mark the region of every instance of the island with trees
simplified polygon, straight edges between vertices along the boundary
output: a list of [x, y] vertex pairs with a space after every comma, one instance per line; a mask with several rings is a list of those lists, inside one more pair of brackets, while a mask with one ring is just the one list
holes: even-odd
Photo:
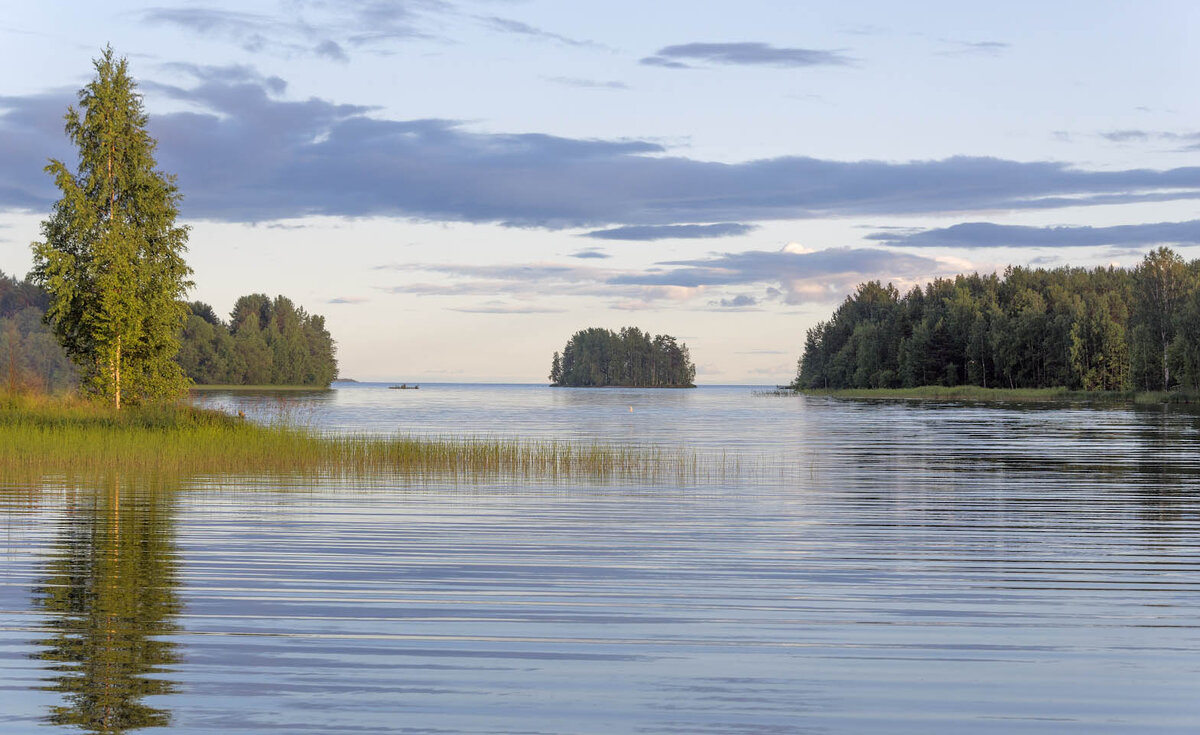
[[875, 281], [861, 284], [829, 318], [808, 330], [793, 389], [875, 389], [970, 385], [986, 388], [1063, 388], [1088, 391], [1159, 391], [1200, 388], [1200, 259], [1189, 263], [1165, 246], [1148, 253], [1136, 268], [1038, 268], [1010, 267], [1001, 275], [959, 275], [952, 279], [938, 279], [901, 295], [895, 287]]
[[561, 353], [554, 352], [549, 378], [554, 387], [637, 387], [660, 388], [694, 388], [695, 369], [687, 347], [668, 334], [653, 336], [635, 327], [626, 327], [617, 332], [602, 328], [589, 328], [576, 332], [569, 340]]

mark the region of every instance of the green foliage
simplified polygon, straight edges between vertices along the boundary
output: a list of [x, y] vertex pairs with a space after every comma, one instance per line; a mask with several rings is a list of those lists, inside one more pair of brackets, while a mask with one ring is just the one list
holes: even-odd
[[793, 387], [799, 389], [854, 389], [966, 385], [1028, 389], [1060, 387], [1088, 391], [1119, 391], [1200, 387], [1200, 261], [1188, 264], [1166, 247], [1150, 252], [1136, 269], [1066, 267], [1052, 270], [1009, 267], [1002, 276], [971, 274], [936, 280], [901, 297], [893, 287], [874, 282], [862, 284], [831, 316], [808, 331]]
[[146, 131], [147, 118], [125, 59], [116, 59], [110, 46], [94, 63], [97, 77], [78, 93], [80, 109], [70, 108], [65, 117], [65, 133], [78, 150], [78, 170], [73, 174], [63, 162], [53, 159], [47, 167], [62, 195], [42, 226], [43, 242], [33, 243], [34, 265], [30, 279], [48, 292], [47, 317], [60, 344], [79, 370], [82, 387], [89, 393], [120, 405], [177, 396], [188, 384], [173, 358], [178, 350], [178, 333], [188, 311], [182, 299], [190, 285], [190, 269], [183, 260], [188, 228], [175, 224], [180, 196], [172, 177], [155, 169], [154, 141]]
[[47, 392], [58, 392], [75, 386], [77, 381], [75, 369], [44, 322], [44, 317], [48, 299], [44, 291], [30, 283], [13, 279], [0, 272], [0, 380], [10, 392], [21, 390], [33, 390]]
[[210, 306], [201, 302], [193, 302], [183, 330], [178, 361], [187, 375], [197, 384], [256, 385], [299, 385], [328, 386], [337, 375], [336, 348], [322, 316], [309, 314], [282, 295], [272, 300], [263, 294], [252, 294], [238, 298], [227, 325], [221, 321]]
[[589, 387], [620, 386], [635, 387], [694, 387], [695, 368], [691, 361], [687, 346], [666, 335], [652, 336], [634, 327], [625, 327], [618, 333], [602, 328], [589, 328], [578, 332], [569, 339], [561, 355], [556, 352], [553, 358], [550, 379], [555, 386]]
[[[178, 338], [180, 346], [175, 360], [189, 380], [202, 385], [289, 385], [328, 386], [337, 375], [336, 347], [321, 315], [311, 315], [281, 295], [273, 301], [260, 293], [240, 298], [232, 316], [232, 327], [221, 320], [210, 305], [197, 301], [187, 304], [189, 313]], [[9, 278], [0, 271], [0, 382], [11, 392], [22, 388], [54, 393], [77, 386], [76, 370], [44, 321], [49, 298], [44, 290], [33, 284]], [[258, 327], [260, 317], [272, 326], [265, 330]]]

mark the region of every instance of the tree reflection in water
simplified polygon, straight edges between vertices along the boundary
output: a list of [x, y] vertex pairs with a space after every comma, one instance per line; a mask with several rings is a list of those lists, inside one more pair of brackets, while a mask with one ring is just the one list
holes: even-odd
[[34, 656], [54, 663], [48, 690], [61, 692], [65, 703], [52, 707], [47, 719], [53, 725], [72, 726], [90, 732], [111, 734], [170, 724], [170, 712], [145, 703], [146, 697], [174, 693], [174, 684], [163, 677], [180, 658], [175, 643], [165, 638], [176, 629], [173, 621], [180, 609], [177, 593], [177, 554], [172, 541], [173, 492], [160, 482], [123, 490], [120, 479], [110, 478], [96, 490], [86, 489], [75, 494], [62, 525], [54, 556], [46, 563], [44, 582], [33, 591], [35, 606], [47, 614], [53, 635], [36, 643], [43, 649]]

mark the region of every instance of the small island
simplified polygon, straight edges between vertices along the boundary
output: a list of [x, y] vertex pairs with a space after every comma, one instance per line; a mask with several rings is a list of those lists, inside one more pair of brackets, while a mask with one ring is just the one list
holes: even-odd
[[659, 388], [694, 388], [695, 368], [691, 361], [687, 346], [668, 335], [653, 336], [635, 327], [626, 327], [617, 332], [602, 328], [589, 328], [576, 332], [568, 341], [562, 352], [554, 352], [549, 378], [553, 387], [636, 387]]

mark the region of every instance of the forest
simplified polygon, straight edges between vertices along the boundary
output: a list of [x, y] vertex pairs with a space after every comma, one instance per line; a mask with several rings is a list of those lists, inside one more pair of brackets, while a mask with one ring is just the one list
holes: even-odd
[[[320, 315], [311, 315], [283, 295], [272, 299], [261, 293], [238, 298], [228, 323], [221, 320], [210, 306], [199, 301], [189, 304], [190, 312], [181, 334], [180, 349], [175, 359], [189, 379], [198, 384], [264, 385], [305, 385], [326, 386], [336, 377], [337, 367], [334, 343]], [[11, 388], [26, 387], [52, 392], [75, 386], [78, 380], [77, 372], [44, 320], [49, 298], [41, 288], [26, 281], [19, 281], [0, 272], [0, 381]]]
[[238, 298], [228, 323], [221, 320], [210, 306], [202, 302], [191, 302], [189, 315], [183, 329], [179, 354], [176, 359], [186, 374], [197, 384], [271, 385], [302, 385], [327, 386], [338, 375], [334, 342], [325, 325], [323, 316], [310, 314], [283, 295], [271, 299], [264, 294], [252, 294]]
[[668, 388], [694, 388], [695, 369], [686, 345], [667, 335], [652, 336], [635, 327], [626, 327], [617, 332], [602, 328], [589, 328], [576, 332], [568, 341], [562, 353], [554, 352], [549, 378], [554, 387], [605, 387], [610, 386]]
[[1200, 260], [1188, 262], [1165, 246], [1148, 253], [1140, 264], [1133, 269], [1063, 267], [1055, 269], [1008, 267], [1002, 275], [971, 274], [939, 279], [901, 295], [895, 287], [874, 281], [861, 284], [828, 319], [808, 330], [793, 389], [892, 388], [932, 385], [1025, 388], [1063, 387], [1091, 391], [1163, 390], [1200, 387]]
[[11, 392], [21, 388], [32, 387], [51, 392], [58, 391], [75, 385], [78, 379], [75, 369], [44, 320], [44, 316], [48, 305], [48, 296], [42, 289], [25, 281], [19, 281], [0, 272], [0, 380]]

